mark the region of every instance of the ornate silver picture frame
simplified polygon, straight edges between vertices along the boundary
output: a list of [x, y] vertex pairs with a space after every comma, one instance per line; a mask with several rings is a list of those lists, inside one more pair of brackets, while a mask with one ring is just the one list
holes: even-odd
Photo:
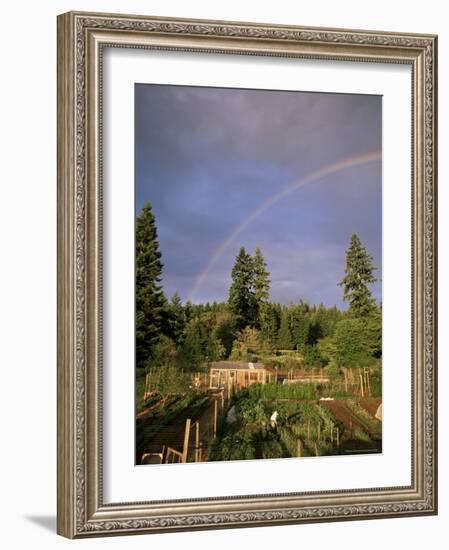
[[[71, 538], [112, 535], [272, 525], [313, 522], [428, 515], [437, 514], [437, 219], [437, 36], [429, 35], [268, 25], [261, 24], [71, 12], [58, 16], [58, 512], [57, 529], [59, 534]], [[297, 492], [266, 493], [261, 479], [261, 493], [241, 496], [219, 494], [202, 498], [154, 499], [150, 489], [146, 501], [106, 502], [104, 498], [103, 410], [103, 314], [104, 310], [103, 219], [103, 56], [107, 48], [152, 50], [241, 56], [322, 60], [333, 62], [400, 64], [411, 68], [411, 205], [411, 311], [403, 312], [411, 322], [411, 352], [403, 358], [411, 373], [411, 418], [404, 430], [411, 430], [410, 466], [411, 481], [410, 485]]]

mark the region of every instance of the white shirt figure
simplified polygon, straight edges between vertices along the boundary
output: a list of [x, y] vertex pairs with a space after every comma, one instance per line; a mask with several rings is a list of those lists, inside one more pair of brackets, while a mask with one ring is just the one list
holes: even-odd
[[274, 411], [270, 418], [270, 422], [272, 429], [275, 429], [277, 427], [277, 423], [278, 411]]

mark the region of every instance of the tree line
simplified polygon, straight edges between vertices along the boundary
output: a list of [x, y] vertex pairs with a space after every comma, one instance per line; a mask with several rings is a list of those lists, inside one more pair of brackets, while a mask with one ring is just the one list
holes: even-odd
[[325, 366], [337, 374], [343, 368], [380, 367], [381, 351], [381, 311], [368, 287], [376, 281], [373, 259], [356, 234], [352, 234], [346, 255], [345, 275], [338, 283], [343, 289], [343, 298], [348, 304], [348, 309], [344, 311], [334, 306], [312, 305], [302, 300], [295, 304], [285, 305], [270, 301], [270, 275], [261, 248], [256, 248], [253, 256], [241, 246], [231, 272], [231, 282], [227, 301], [201, 304], [183, 303], [177, 292], [168, 300], [162, 288], [162, 257], [158, 241], [156, 224], [151, 204], [147, 203], [137, 218], [136, 229], [136, 366], [140, 373], [151, 367], [171, 367], [195, 371], [207, 368], [210, 362], [223, 359], [259, 361], [278, 366], [303, 367]]

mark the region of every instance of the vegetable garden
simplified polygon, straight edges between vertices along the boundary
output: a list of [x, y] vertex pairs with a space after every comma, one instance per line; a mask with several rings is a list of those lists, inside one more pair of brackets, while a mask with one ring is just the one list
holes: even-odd
[[[146, 400], [144, 412], [138, 415], [136, 442], [137, 451], [136, 462], [141, 464], [144, 454], [159, 453], [164, 448], [177, 449], [177, 454], [184, 457], [182, 461], [212, 461], [302, 457], [381, 452], [381, 423], [373, 414], [381, 400], [377, 398], [351, 398], [334, 400], [323, 396], [324, 388], [311, 384], [291, 385], [269, 384], [254, 384], [237, 394], [233, 394], [227, 399], [228, 392], [223, 391], [215, 393], [191, 390], [183, 395], [174, 395], [163, 398], [155, 393]], [[235, 419], [229, 423], [229, 413], [232, 408]]]

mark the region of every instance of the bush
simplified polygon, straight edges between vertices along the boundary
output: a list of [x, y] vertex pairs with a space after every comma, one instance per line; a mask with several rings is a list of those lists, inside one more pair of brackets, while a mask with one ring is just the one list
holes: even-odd
[[231, 433], [226, 435], [219, 440], [215, 440], [211, 446], [209, 457], [211, 461], [224, 460], [242, 460], [253, 459], [256, 457], [255, 448], [255, 435], [250, 432], [242, 432], [240, 433]]
[[262, 399], [268, 399], [272, 400], [281, 399], [310, 400], [315, 400], [319, 398], [318, 390], [314, 384], [301, 384], [303, 383], [281, 385], [276, 383], [270, 383], [266, 385], [254, 384], [249, 387], [249, 393], [251, 397]]

